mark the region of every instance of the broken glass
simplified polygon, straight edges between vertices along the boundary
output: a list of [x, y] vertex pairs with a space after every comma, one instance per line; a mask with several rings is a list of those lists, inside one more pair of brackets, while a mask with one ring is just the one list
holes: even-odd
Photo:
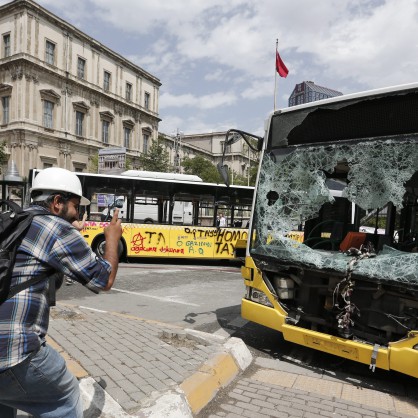
[[[405, 185], [418, 170], [418, 148], [415, 137], [411, 136], [400, 139], [378, 139], [352, 143], [337, 143], [329, 145], [279, 148], [264, 155], [260, 173], [254, 217], [255, 239], [252, 243], [251, 255], [270, 256], [287, 264], [316, 269], [330, 270], [343, 273], [347, 270], [347, 255], [338, 251], [326, 251], [313, 249], [307, 245], [289, 238], [289, 232], [302, 229], [306, 222], [316, 217], [325, 203], [334, 203], [337, 196], [341, 196], [366, 211], [382, 208], [391, 201], [398, 211], [404, 207], [406, 190]], [[404, 282], [418, 286], [418, 254], [384, 246], [376, 257], [363, 259], [356, 263], [353, 274], [379, 282]], [[334, 179], [343, 185], [342, 190], [338, 190], [330, 179]], [[418, 190], [418, 184], [412, 187], [413, 192]]]

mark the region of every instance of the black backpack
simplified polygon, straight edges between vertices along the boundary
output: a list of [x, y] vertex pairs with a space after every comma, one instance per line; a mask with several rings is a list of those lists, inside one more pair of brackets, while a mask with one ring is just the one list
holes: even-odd
[[8, 200], [0, 200], [1, 207], [8, 206], [9, 209], [0, 213], [0, 304], [1, 304], [21, 291], [44, 279], [44, 277], [38, 277], [27, 281], [11, 288], [11, 280], [13, 268], [15, 261], [17, 250], [28, 230], [34, 216], [45, 214], [45, 211], [24, 211], [20, 206], [13, 202]]

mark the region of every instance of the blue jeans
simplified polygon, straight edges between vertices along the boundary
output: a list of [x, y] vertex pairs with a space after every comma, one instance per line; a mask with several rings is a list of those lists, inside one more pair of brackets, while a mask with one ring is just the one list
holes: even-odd
[[16, 418], [16, 409], [29, 413], [35, 417], [50, 418], [83, 418], [83, 408], [77, 379], [67, 370], [65, 362], [61, 355], [45, 344], [34, 356], [7, 370], [0, 373], [0, 418]]

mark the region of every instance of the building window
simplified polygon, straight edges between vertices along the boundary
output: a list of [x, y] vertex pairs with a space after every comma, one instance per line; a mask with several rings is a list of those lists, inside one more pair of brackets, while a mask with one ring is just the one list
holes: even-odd
[[53, 113], [54, 103], [50, 101], [46, 100], [44, 100], [44, 116], [43, 120], [45, 129], [46, 128], [51, 129], [53, 128]]
[[130, 143], [131, 129], [127, 127], [124, 127], [124, 147], [128, 149], [130, 148]]
[[82, 58], [78, 57], [77, 70], [77, 75], [80, 79], [84, 79], [85, 77], [85, 68], [86, 60]]
[[148, 153], [149, 135], [144, 133], [143, 136], [143, 153], [146, 154]]
[[2, 105], [3, 113], [2, 124], [5, 125], [9, 123], [9, 116], [10, 106], [9, 108], [10, 101], [10, 97], [8, 96], [4, 96], [6, 97], [2, 97]]
[[145, 91], [144, 101], [144, 105], [145, 109], [149, 110], [150, 100], [150, 94], [146, 92]]
[[49, 41], [46, 41], [45, 57], [45, 61], [49, 64], [54, 65], [55, 63], [55, 44]]
[[11, 49], [10, 34], [7, 34], [3, 35], [4, 53], [4, 57], [9, 57], [11, 54]]
[[[226, 152], [226, 154], [230, 154], [232, 151], [232, 145], [230, 144], [226, 146], [225, 154]], [[222, 152], [223, 152], [225, 145], [225, 141], [221, 141], [221, 148]]]
[[83, 127], [84, 117], [84, 113], [79, 111], [76, 111], [76, 135], [79, 136], [83, 136]]
[[106, 144], [109, 144], [109, 129], [110, 125], [109, 121], [103, 120], [102, 121], [102, 142]]
[[126, 97], [125, 95], [126, 100], [131, 101], [132, 99], [132, 84], [131, 84], [127, 82], [126, 85]]
[[109, 72], [105, 71], [104, 72], [104, 82], [103, 87], [105, 91], [109, 91], [110, 89], [111, 74]]

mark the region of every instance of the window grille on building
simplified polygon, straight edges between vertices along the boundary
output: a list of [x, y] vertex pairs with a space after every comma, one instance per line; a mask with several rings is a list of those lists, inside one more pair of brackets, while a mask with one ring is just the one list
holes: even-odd
[[51, 102], [47, 100], [44, 100], [44, 127], [47, 128], [52, 129], [53, 127], [53, 113], [54, 103]]
[[132, 99], [132, 85], [130, 83], [126, 83], [126, 100], [131, 101]]
[[45, 60], [48, 64], [54, 65], [55, 63], [55, 44], [49, 41], [46, 41]]
[[110, 86], [111, 74], [109, 72], [105, 71], [104, 72], [104, 83], [103, 87], [105, 91], [109, 91], [110, 90]]
[[3, 111], [2, 124], [4, 125], [9, 123], [9, 113], [10, 107], [9, 105], [10, 101], [10, 97], [8, 96], [4, 96], [6, 97], [2, 97], [2, 107]]
[[79, 136], [83, 136], [83, 129], [84, 113], [80, 112], [81, 111], [76, 111], [76, 135]]
[[104, 120], [102, 120], [102, 142], [106, 144], [110, 143], [109, 142], [109, 128], [110, 124], [108, 121]]
[[124, 144], [123, 146], [128, 149], [130, 148], [130, 143], [131, 129], [127, 127], [124, 127]]
[[149, 136], [148, 134], [144, 133], [143, 134], [143, 153], [146, 154], [147, 154], [148, 150]]
[[79, 57], [78, 56], [77, 72], [77, 76], [82, 79], [86, 78], [85, 77], [85, 64], [87, 62], [83, 59]]
[[5, 34], [4, 36], [3, 34], [4, 52], [4, 57], [9, 57], [11, 54], [11, 49], [10, 34]]

